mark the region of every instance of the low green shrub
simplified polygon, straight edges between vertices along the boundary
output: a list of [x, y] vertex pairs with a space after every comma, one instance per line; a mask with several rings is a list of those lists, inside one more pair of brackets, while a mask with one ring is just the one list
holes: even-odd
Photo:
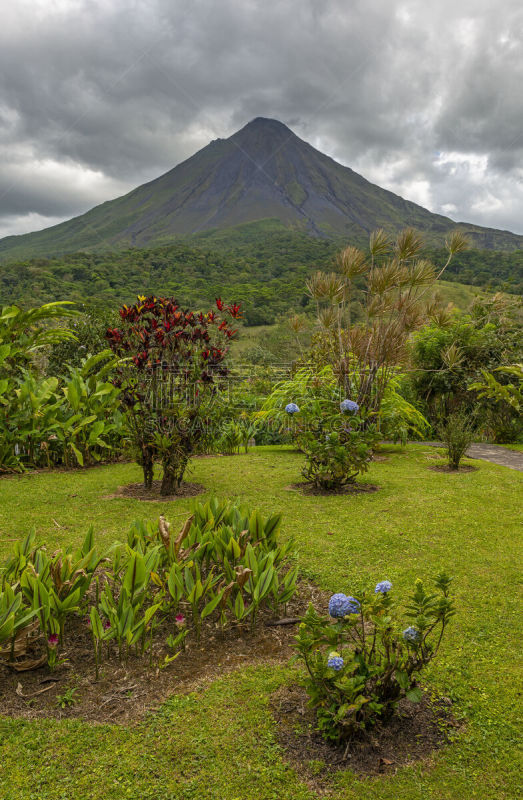
[[[65, 625], [70, 616], [80, 610], [91, 584], [94, 574], [103, 558], [94, 545], [94, 535], [91, 527], [80, 549], [75, 550], [71, 547], [59, 549], [49, 556], [44, 546], [35, 546], [35, 532], [33, 531], [15, 545], [13, 553], [0, 569], [0, 589], [5, 597], [13, 596], [12, 608], [18, 608], [18, 615], [26, 622], [34, 617], [44, 638], [48, 663], [51, 668], [56, 664], [58, 644], [63, 645]], [[19, 622], [17, 626], [15, 617], [15, 627], [11, 632], [10, 647], [4, 648], [13, 652], [16, 636], [24, 626]]]
[[462, 411], [450, 413], [447, 418], [439, 424], [437, 431], [439, 436], [445, 445], [449, 468], [458, 471], [461, 460], [474, 439], [476, 431], [473, 419]]
[[340, 420], [333, 424], [319, 424], [315, 429], [304, 432], [299, 438], [299, 444], [305, 455], [305, 464], [302, 470], [303, 477], [314, 486], [326, 490], [335, 490], [355, 482], [358, 475], [367, 471], [373, 455], [373, 449], [380, 437], [374, 426], [357, 429], [346, 425]]
[[417, 682], [419, 674], [437, 654], [446, 628], [454, 612], [450, 596], [451, 578], [441, 573], [435, 580], [436, 593], [427, 593], [421, 580], [417, 580], [405, 613], [409, 623], [400, 624], [390, 581], [380, 581], [373, 592], [354, 597], [339, 593], [329, 598], [329, 617], [318, 614], [311, 605], [300, 624], [296, 641], [297, 657], [303, 661], [307, 670], [303, 682], [309, 698], [309, 704], [316, 712], [318, 729], [326, 739], [334, 741], [345, 740], [374, 725], [378, 719], [387, 719], [394, 712], [400, 699], [404, 697], [413, 702], [421, 701], [422, 693]]

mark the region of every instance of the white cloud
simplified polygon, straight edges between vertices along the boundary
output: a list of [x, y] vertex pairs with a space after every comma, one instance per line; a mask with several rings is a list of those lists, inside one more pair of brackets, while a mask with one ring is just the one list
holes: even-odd
[[0, 220], [0, 238], [7, 236], [23, 234], [29, 231], [37, 231], [59, 223], [63, 221], [63, 217], [57, 217], [45, 216], [35, 213], [30, 213], [21, 215], [7, 215]]

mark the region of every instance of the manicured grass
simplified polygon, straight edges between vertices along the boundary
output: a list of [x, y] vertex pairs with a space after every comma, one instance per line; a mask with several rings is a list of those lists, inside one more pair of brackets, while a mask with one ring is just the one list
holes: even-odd
[[[334, 778], [328, 795], [343, 800], [403, 800], [512, 799], [518, 795], [517, 706], [519, 671], [516, 660], [521, 638], [517, 603], [521, 473], [478, 460], [479, 471], [452, 475], [427, 470], [435, 456], [433, 448], [410, 444], [406, 452], [384, 447], [390, 460], [373, 464], [365, 480], [381, 486], [377, 493], [335, 497], [306, 497], [285, 488], [298, 480], [303, 456], [287, 449], [259, 448], [250, 455], [196, 460], [192, 477], [221, 496], [238, 496], [266, 511], [283, 510], [283, 534], [296, 540], [301, 568], [328, 590], [352, 592], [388, 577], [398, 592], [409, 589], [416, 577], [427, 579], [443, 568], [455, 576], [457, 613], [440, 656], [427, 674], [424, 685], [455, 700], [455, 713], [466, 720], [455, 741], [423, 763], [402, 769], [395, 775], [362, 780], [347, 771]], [[97, 798], [214, 798], [224, 800], [313, 798], [317, 796], [283, 760], [267, 708], [271, 691], [295, 675], [295, 667], [261, 667], [229, 674], [198, 692], [174, 697], [146, 721], [130, 728], [63, 721], [0, 721], [0, 796], [3, 800]], [[129, 522], [136, 517], [156, 518], [161, 512], [174, 521], [182, 521], [191, 501], [148, 503], [122, 499], [102, 500], [119, 485], [140, 479], [135, 465], [122, 464], [74, 473], [39, 474], [0, 481], [0, 558], [11, 545], [4, 540], [23, 535], [32, 525], [50, 546], [81, 540], [90, 521], [94, 524], [98, 540], [107, 544], [125, 536]]]

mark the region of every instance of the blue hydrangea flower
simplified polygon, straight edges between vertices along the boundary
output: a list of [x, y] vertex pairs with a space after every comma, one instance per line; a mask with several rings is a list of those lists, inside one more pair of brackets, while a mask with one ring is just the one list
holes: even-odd
[[354, 598], [341, 593], [336, 593], [330, 598], [328, 607], [330, 616], [334, 618], [341, 618], [353, 613], [358, 613], [360, 608], [359, 602]]
[[299, 412], [299, 408], [296, 403], [290, 402], [292, 403], [287, 404], [285, 408], [285, 411], [289, 414], [294, 414]]
[[356, 402], [349, 399], [344, 399], [340, 404], [340, 411], [345, 412], [355, 413], [359, 410], [359, 406]]
[[378, 582], [375, 588], [375, 593], [381, 593], [385, 594], [389, 592], [392, 588], [392, 584], [389, 580], [386, 580]]
[[407, 629], [403, 631], [403, 637], [405, 641], [412, 644], [416, 644], [420, 641], [421, 637], [421, 633], [414, 627], [410, 626]]
[[337, 672], [341, 670], [344, 666], [344, 660], [340, 655], [330, 654], [327, 663], [328, 667], [332, 669]]
[[344, 616], [349, 613], [348, 608], [348, 604], [346, 595], [342, 593], [337, 593], [332, 595], [329, 601], [328, 608], [330, 616], [334, 618], [340, 618]]
[[355, 598], [351, 596], [347, 596], [347, 600], [349, 605], [349, 613], [355, 614], [360, 612], [360, 608], [361, 608], [359, 601]]

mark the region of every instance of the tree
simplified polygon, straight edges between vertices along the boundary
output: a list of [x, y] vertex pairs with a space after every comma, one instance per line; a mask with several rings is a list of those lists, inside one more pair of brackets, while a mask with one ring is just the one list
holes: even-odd
[[447, 245], [448, 257], [444, 266], [437, 272], [431, 263], [421, 257], [423, 243], [419, 235], [411, 229], [405, 229], [394, 242], [388, 238], [382, 229], [371, 234], [368, 254], [350, 245], [337, 255], [338, 271], [329, 273], [317, 272], [307, 283], [308, 293], [316, 304], [316, 316], [321, 335], [325, 362], [331, 363], [341, 388], [347, 398], [351, 398], [368, 413], [378, 413], [387, 388], [399, 365], [406, 357], [409, 337], [425, 321], [439, 311], [429, 293], [450, 262], [453, 255], [467, 247], [466, 239], [459, 233], [453, 234]]
[[[478, 424], [484, 434], [498, 441], [513, 441], [521, 429], [517, 411], [509, 402], [495, 402], [500, 399], [485, 391], [479, 394], [471, 393], [470, 388], [478, 388], [483, 376], [516, 361], [520, 355], [521, 324], [517, 314], [517, 303], [498, 294], [489, 299], [476, 301], [467, 314], [433, 322], [417, 332], [412, 340], [411, 357], [414, 369], [411, 380], [416, 393], [425, 406], [430, 421], [437, 425], [454, 412], [462, 412], [469, 415], [477, 411]], [[510, 384], [510, 375], [501, 370], [497, 381], [501, 386]]]
[[216, 301], [216, 309], [203, 313], [180, 308], [175, 299], [138, 296], [138, 302], [129, 307], [125, 305], [120, 309], [121, 327], [107, 330], [107, 339], [112, 350], [123, 359], [117, 370], [116, 385], [122, 388], [121, 399], [126, 411], [130, 430], [144, 478], [144, 488], [151, 489], [155, 460], [161, 460], [163, 468], [161, 495], [170, 495], [179, 487], [191, 455], [204, 432], [213, 400], [227, 374], [225, 363], [231, 342], [237, 333], [230, 325], [229, 320], [242, 318], [238, 304], [225, 305], [219, 297]]

